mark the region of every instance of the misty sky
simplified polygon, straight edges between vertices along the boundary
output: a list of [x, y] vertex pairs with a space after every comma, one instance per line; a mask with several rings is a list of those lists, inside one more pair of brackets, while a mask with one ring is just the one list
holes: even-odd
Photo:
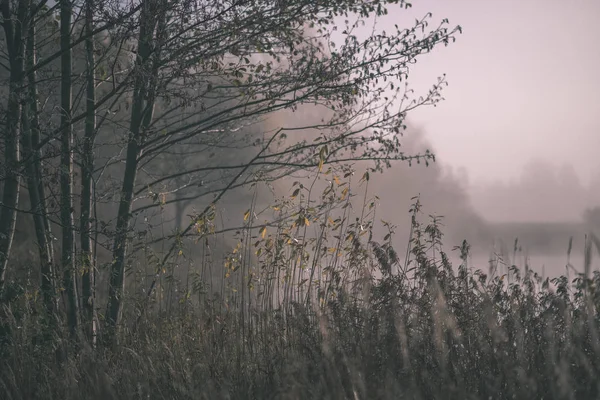
[[417, 63], [409, 78], [413, 87], [422, 93], [444, 72], [450, 84], [444, 91], [445, 100], [435, 108], [426, 108], [413, 112], [410, 120], [424, 129], [443, 163], [466, 168], [471, 181], [510, 179], [520, 176], [522, 167], [533, 159], [546, 159], [558, 164], [571, 163], [584, 182], [588, 181], [593, 170], [600, 167], [598, 152], [600, 148], [600, 81], [597, 76], [600, 66], [600, 0], [560, 0], [414, 0], [412, 10], [391, 14], [379, 21], [377, 28], [393, 30], [394, 22], [404, 27], [430, 10], [435, 22], [447, 17], [452, 25], [462, 25], [463, 33], [453, 45], [436, 49]]

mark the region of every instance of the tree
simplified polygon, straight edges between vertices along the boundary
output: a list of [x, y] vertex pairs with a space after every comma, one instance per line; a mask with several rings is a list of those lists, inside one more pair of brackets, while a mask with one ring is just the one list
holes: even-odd
[[93, 178], [94, 162], [94, 144], [97, 131], [96, 120], [96, 72], [95, 47], [93, 38], [94, 24], [94, 0], [87, 0], [84, 5], [85, 18], [84, 31], [86, 37], [85, 44], [86, 66], [86, 106], [85, 129], [82, 148], [81, 163], [82, 178], [80, 218], [80, 238], [83, 268], [82, 281], [83, 316], [84, 324], [87, 328], [87, 333], [91, 340], [95, 341], [96, 329], [95, 302], [95, 271], [96, 265], [92, 237]]
[[23, 114], [23, 145], [26, 162], [25, 174], [27, 178], [27, 190], [30, 198], [32, 218], [34, 222], [40, 261], [41, 283], [41, 290], [47, 312], [50, 316], [54, 316], [58, 308], [57, 302], [54, 263], [54, 247], [52, 241], [51, 227], [47, 212], [46, 197], [46, 191], [42, 176], [42, 155], [40, 147], [40, 135], [41, 131], [39, 119], [39, 102], [37, 84], [37, 74], [34, 68], [36, 61], [36, 24], [30, 24], [27, 40], [26, 69], [28, 71], [27, 78], [28, 91], [26, 104]]
[[[0, 254], [0, 294], [3, 286], [15, 229], [15, 216], [19, 211], [31, 216], [34, 224], [40, 263], [41, 291], [48, 314], [54, 318], [58, 309], [52, 225], [60, 227], [63, 238], [61, 245], [64, 285], [70, 305], [68, 314], [71, 332], [76, 333], [78, 314], [77, 265], [75, 256], [73, 190], [74, 185], [73, 164], [74, 143], [73, 136], [75, 124], [82, 119], [80, 115], [71, 118], [78, 108], [71, 105], [73, 81], [72, 50], [84, 42], [89, 43], [97, 35], [117, 25], [137, 11], [134, 6], [121, 14], [120, 11], [97, 13], [104, 18], [100, 26], [93, 30], [73, 30], [81, 21], [71, 19], [74, 3], [62, 2], [49, 8], [46, 1], [26, 1], [12, 2], [8, 0], [0, 2], [2, 15], [3, 41], [7, 62], [0, 65], [8, 74], [8, 100], [3, 115], [4, 123], [2, 137], [4, 162], [3, 169], [2, 206], [0, 210]], [[23, 174], [26, 178], [27, 195], [31, 206], [28, 211], [20, 207], [20, 179]], [[62, 150], [55, 152], [53, 142], [61, 137]], [[61, 192], [60, 210], [56, 210], [55, 192]], [[55, 109], [63, 120], [57, 127], [54, 123]], [[58, 26], [60, 26], [60, 39], [53, 42]], [[87, 239], [84, 233], [82, 250], [89, 249], [84, 245]], [[56, 187], [57, 177], [61, 178], [60, 188]], [[61, 87], [61, 93], [55, 93], [55, 86]], [[61, 69], [56, 69], [56, 61], [60, 61]], [[49, 113], [44, 109], [49, 103], [51, 109]], [[60, 211], [60, 218], [54, 218], [56, 211]], [[83, 218], [83, 225], [90, 223]], [[76, 32], [85, 33], [77, 36]], [[89, 196], [82, 196], [89, 201]]]
[[[27, 76], [29, 95], [26, 108], [41, 131], [26, 127], [26, 160], [19, 165], [20, 124], [10, 119], [15, 113], [7, 113], [7, 129], [4, 137], [6, 165], [18, 168], [4, 180], [4, 197], [0, 229], [10, 235], [14, 230], [14, 212], [26, 212], [18, 205], [19, 167], [27, 171], [31, 212], [37, 233], [42, 271], [52, 267], [51, 224], [62, 231], [61, 247], [63, 283], [68, 294], [68, 322], [72, 333], [78, 329], [79, 312], [90, 337], [94, 337], [94, 322], [97, 246], [111, 252], [106, 321], [110, 332], [120, 325], [124, 301], [127, 265], [131, 260], [128, 250], [137, 217], [184, 202], [203, 201], [204, 208], [176, 233], [158, 265], [164, 265], [174, 253], [176, 239], [190, 234], [232, 190], [260, 182], [275, 182], [290, 175], [340, 166], [354, 160], [371, 161], [374, 169], [382, 169], [392, 161], [431, 158], [431, 154], [404, 155], [400, 143], [405, 117], [414, 108], [439, 102], [445, 81], [442, 77], [425, 97], [413, 98], [406, 84], [409, 66], [422, 54], [451, 41], [460, 28], [447, 29], [447, 21], [428, 31], [430, 14], [410, 28], [359, 39], [355, 32], [366, 18], [387, 14], [387, 6], [409, 7], [404, 1], [261, 1], [233, 0], [228, 1], [144, 0], [129, 4], [87, 1], [46, 6], [46, 1], [33, 2], [16, 12], [30, 16], [36, 27], [59, 27], [59, 49], [52, 40], [37, 40], [30, 48], [27, 67], [10, 68], [11, 82], [8, 110], [19, 110]], [[10, 0], [4, 0], [6, 43], [17, 43], [14, 61], [18, 66], [25, 37], [14, 40]], [[9, 257], [10, 242], [0, 242], [4, 253], [2, 273]], [[75, 232], [79, 231], [79, 255], [75, 249]], [[83, 300], [82, 310], [78, 310], [79, 294]], [[181, 222], [184, 207], [177, 211]], [[29, 19], [13, 18], [21, 24]], [[60, 205], [53, 200], [58, 191]]]
[[8, 95], [8, 102], [6, 110], [4, 140], [4, 184], [2, 200], [2, 207], [0, 211], [0, 295], [3, 291], [5, 280], [6, 268], [9, 260], [16, 220], [16, 209], [19, 200], [20, 186], [20, 179], [19, 166], [21, 155], [19, 144], [21, 137], [21, 119], [22, 101], [24, 94], [24, 80], [26, 75], [24, 70], [25, 50], [25, 38], [30, 20], [28, 13], [29, 9], [29, 1], [20, 1], [17, 10], [13, 10], [8, 0], [3, 0], [0, 4], [2, 14], [4, 31], [8, 56], [8, 66], [10, 73]]
[[62, 228], [62, 255], [63, 283], [68, 299], [67, 321], [71, 334], [75, 336], [78, 326], [79, 313], [78, 306], [79, 302], [76, 282], [73, 203], [73, 126], [71, 122], [72, 104], [72, 78], [71, 19], [73, 10], [70, 0], [62, 0], [60, 4], [60, 39], [61, 61], [61, 86], [60, 90], [61, 102], [61, 148], [60, 189], [61, 193], [60, 202], [60, 217]]
[[[144, 2], [139, 18], [139, 33], [133, 77], [133, 94], [125, 169], [117, 221], [110, 286], [108, 320], [113, 327], [120, 323], [128, 231], [130, 227], [133, 194], [140, 163], [190, 139], [206, 135], [212, 140], [234, 134], [235, 124], [281, 110], [294, 109], [303, 104], [313, 104], [331, 111], [331, 120], [300, 128], [318, 130], [320, 136], [314, 141], [289, 141], [277, 150], [271, 145], [281, 138], [285, 127], [262, 140], [257, 156], [248, 163], [230, 167], [239, 171], [223, 190], [242, 177], [251, 164], [277, 170], [305, 168], [357, 158], [366, 158], [381, 161], [404, 158], [399, 149], [398, 135], [406, 112], [417, 105], [433, 103], [439, 99], [439, 85], [434, 88], [426, 99], [413, 102], [396, 112], [391, 109], [393, 99], [404, 100], [397, 85], [404, 80], [408, 66], [420, 53], [431, 50], [438, 43], [448, 42], [454, 32], [441, 27], [420, 39], [415, 33], [427, 23], [421, 20], [413, 29], [397, 30], [395, 36], [374, 36], [361, 43], [351, 31], [358, 25], [347, 23], [344, 44], [337, 50], [325, 51], [333, 48], [330, 26], [336, 17], [356, 13], [365, 18], [372, 14], [382, 14], [386, 12], [381, 3], [327, 2], [254, 2], [234, 1], [226, 3], [208, 2], [190, 4], [155, 0]], [[189, 103], [198, 103], [205, 112], [175, 123], [171, 118]], [[313, 151], [322, 148], [320, 160]], [[159, 113], [154, 110], [159, 102], [163, 108]], [[157, 125], [162, 122], [165, 127], [159, 131]], [[185, 86], [186, 90], [179, 89], [177, 84]]]

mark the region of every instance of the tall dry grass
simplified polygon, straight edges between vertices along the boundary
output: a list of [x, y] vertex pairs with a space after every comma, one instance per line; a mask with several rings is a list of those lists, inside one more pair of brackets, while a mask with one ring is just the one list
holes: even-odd
[[[313, 185], [293, 184], [292, 197], [271, 206], [276, 218], [265, 224], [260, 212], [251, 203], [237, 236], [239, 245], [222, 261], [203, 257], [193, 267], [185, 268], [185, 248], [159, 273], [150, 296], [134, 284], [129, 293], [130, 304], [118, 345], [102, 345], [93, 350], [82, 342], [66, 344], [63, 333], [47, 329], [52, 324], [44, 320], [35, 285], [12, 286], [10, 306], [3, 309], [0, 341], [0, 399], [434, 399], [589, 399], [600, 398], [600, 273], [590, 271], [595, 237], [588, 239], [584, 272], [571, 278], [543, 279], [526, 266], [491, 264], [485, 272], [470, 267], [468, 243], [454, 248], [463, 263], [453, 267], [443, 244], [442, 220], [437, 217], [424, 218], [418, 198], [411, 209], [410, 243], [403, 250], [394, 245], [394, 226], [378, 221], [376, 199], [362, 198], [362, 207], [353, 207], [350, 174], [337, 176], [329, 172], [325, 192], [313, 193]], [[210, 247], [212, 221], [202, 220], [197, 230], [198, 246]], [[381, 222], [388, 232], [381, 238], [373, 237], [373, 224]], [[369, 184], [367, 174], [360, 179], [363, 187]]]

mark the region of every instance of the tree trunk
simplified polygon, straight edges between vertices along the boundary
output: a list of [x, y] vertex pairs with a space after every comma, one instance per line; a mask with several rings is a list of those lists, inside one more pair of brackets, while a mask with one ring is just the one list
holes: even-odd
[[76, 273], [74, 252], [73, 205], [73, 128], [71, 123], [72, 93], [72, 71], [71, 36], [71, 20], [72, 6], [69, 0], [61, 0], [60, 8], [61, 25], [60, 29], [61, 59], [61, 163], [60, 176], [61, 198], [60, 213], [62, 229], [62, 253], [63, 283], [67, 298], [67, 321], [69, 330], [72, 336], [76, 335], [78, 324], [78, 307], [76, 283]]
[[113, 333], [120, 323], [122, 311], [125, 280], [125, 260], [133, 194], [137, 172], [137, 163], [140, 156], [146, 130], [152, 119], [153, 115], [155, 91], [154, 87], [157, 77], [156, 62], [154, 68], [149, 68], [154, 33], [157, 22], [158, 9], [156, 0], [144, 1], [141, 13], [138, 52], [136, 60], [133, 98], [126, 158], [125, 170], [118, 212], [109, 287], [109, 296], [107, 310], [107, 319], [109, 335]]
[[38, 97], [36, 83], [36, 75], [33, 69], [35, 62], [35, 26], [31, 24], [27, 38], [26, 55], [26, 71], [33, 71], [27, 73], [28, 85], [27, 101], [23, 111], [23, 134], [24, 156], [27, 161], [26, 165], [27, 187], [29, 194], [34, 225], [40, 260], [41, 272], [41, 291], [44, 304], [49, 317], [53, 317], [57, 309], [57, 303], [52, 245], [49, 229], [50, 225], [45, 206], [45, 192], [41, 177], [41, 155], [39, 149], [39, 138]]
[[8, 53], [10, 69], [10, 75], [6, 122], [6, 130], [4, 136], [5, 153], [4, 170], [4, 188], [2, 198], [2, 206], [0, 210], [0, 296], [3, 292], [7, 267], [15, 229], [20, 187], [20, 171], [18, 171], [20, 160], [20, 153], [19, 146], [21, 131], [21, 118], [24, 76], [24, 55], [25, 51], [24, 34], [27, 30], [29, 1], [23, 0], [19, 2], [16, 18], [14, 20], [11, 11], [11, 5], [9, 0], [1, 0], [0, 5]]
[[84, 329], [93, 346], [96, 340], [95, 293], [95, 257], [93, 250], [91, 233], [92, 227], [91, 213], [93, 204], [93, 196], [92, 192], [93, 184], [94, 156], [93, 150], [96, 132], [96, 126], [95, 103], [96, 99], [95, 86], [95, 73], [94, 40], [91, 34], [93, 30], [93, 0], [87, 0], [85, 6], [85, 34], [89, 36], [85, 42], [86, 60], [87, 64], [86, 87], [87, 96], [86, 103], [85, 134], [83, 143], [81, 173], [82, 177], [81, 209], [80, 226], [80, 242], [83, 266], [82, 286], [83, 308], [83, 319]]

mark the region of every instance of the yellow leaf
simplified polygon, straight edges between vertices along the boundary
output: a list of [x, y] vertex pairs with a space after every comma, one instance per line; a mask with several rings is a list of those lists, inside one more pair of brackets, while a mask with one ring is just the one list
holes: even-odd
[[305, 216], [304, 220], [305, 226], [310, 226], [310, 222], [309, 221]]
[[244, 221], [247, 221], [249, 218], [250, 214], [250, 210], [248, 209], [244, 214]]
[[341, 200], [344, 200], [348, 193], [348, 187], [346, 187], [342, 192], [341, 196]]
[[336, 184], [340, 185], [340, 181], [338, 177], [336, 176], [334, 176], [334, 180], [336, 183]]
[[265, 238], [267, 230], [266, 231], [266, 227], [262, 227], [260, 231], [260, 234], [263, 239]]

